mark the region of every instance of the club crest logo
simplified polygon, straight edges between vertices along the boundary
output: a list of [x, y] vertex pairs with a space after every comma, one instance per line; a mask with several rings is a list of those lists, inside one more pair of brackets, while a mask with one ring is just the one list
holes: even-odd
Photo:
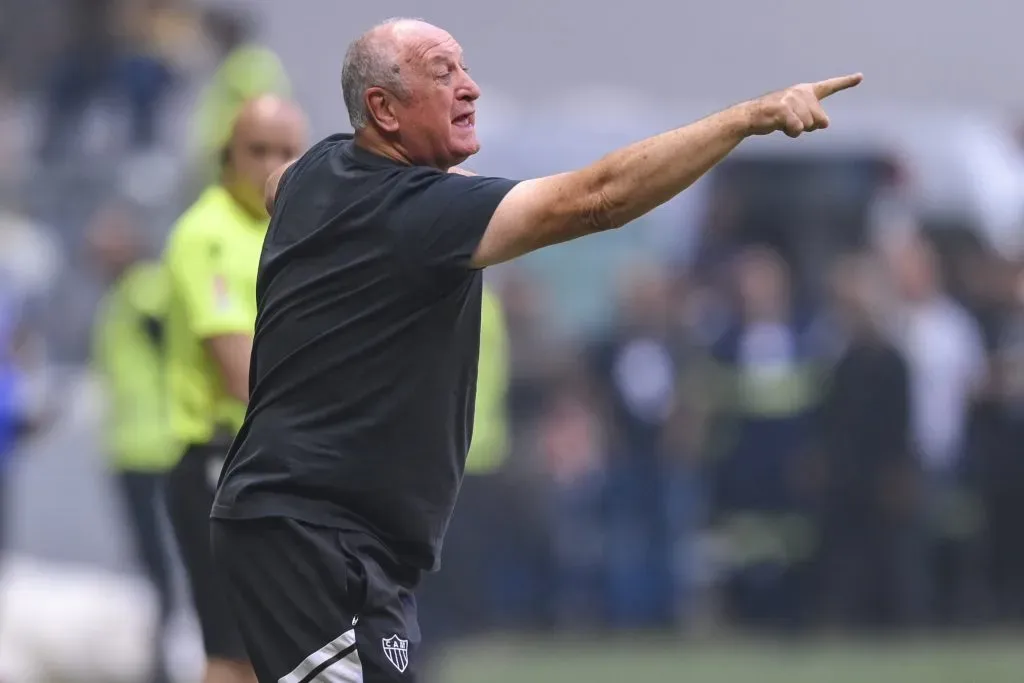
[[385, 655], [390, 663], [401, 673], [404, 673], [408, 667], [409, 662], [408, 653], [408, 640], [401, 639], [396, 635], [392, 635], [391, 637], [382, 639], [382, 644]]

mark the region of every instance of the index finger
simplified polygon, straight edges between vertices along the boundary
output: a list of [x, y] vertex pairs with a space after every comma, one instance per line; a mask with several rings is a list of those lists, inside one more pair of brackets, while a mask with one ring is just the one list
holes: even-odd
[[815, 96], [819, 101], [838, 92], [851, 88], [859, 84], [864, 79], [861, 73], [854, 74], [828, 79], [814, 83], [812, 87]]

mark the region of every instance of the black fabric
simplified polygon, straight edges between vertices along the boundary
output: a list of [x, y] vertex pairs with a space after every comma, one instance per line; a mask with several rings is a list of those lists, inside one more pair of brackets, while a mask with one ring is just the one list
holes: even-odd
[[[298, 680], [350, 680], [341, 675], [345, 671], [362, 673], [350, 679], [368, 683], [414, 683], [419, 660], [420, 633], [413, 593], [419, 574], [395, 565], [379, 552], [379, 543], [365, 532], [316, 526], [282, 518], [246, 520], [212, 520], [211, 531], [213, 553], [226, 594], [235, 615], [260, 683], [275, 683], [304, 665]], [[405, 659], [394, 664], [385, 653], [385, 640], [404, 640]], [[354, 628], [355, 658], [345, 637]], [[331, 674], [316, 678], [317, 673], [332, 669]], [[332, 649], [324, 647], [340, 640], [341, 644]]]
[[168, 512], [189, 581], [189, 585], [201, 629], [205, 653], [208, 658], [243, 661], [247, 659], [246, 651], [216, 575], [210, 550], [210, 527], [209, 512], [213, 502], [215, 477], [224, 458], [224, 449], [218, 446], [193, 446], [188, 448], [177, 465], [168, 475], [167, 488]]
[[367, 152], [339, 134], [317, 144], [295, 164], [280, 187], [261, 260], [257, 286], [258, 309], [250, 374], [251, 391], [247, 418], [230, 452], [213, 512], [214, 518], [237, 519], [282, 516], [339, 528], [369, 529], [397, 561], [422, 569], [436, 568], [442, 538], [454, 505], [471, 437], [479, 345], [482, 275], [469, 264], [495, 209], [515, 183], [509, 180], [448, 174], [432, 168], [405, 166]]

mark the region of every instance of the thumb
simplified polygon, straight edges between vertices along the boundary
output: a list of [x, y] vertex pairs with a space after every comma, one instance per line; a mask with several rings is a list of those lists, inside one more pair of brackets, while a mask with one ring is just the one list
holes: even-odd
[[813, 84], [812, 88], [815, 96], [819, 101], [836, 93], [856, 86], [862, 82], [863, 78], [862, 73], [853, 74], [824, 80]]

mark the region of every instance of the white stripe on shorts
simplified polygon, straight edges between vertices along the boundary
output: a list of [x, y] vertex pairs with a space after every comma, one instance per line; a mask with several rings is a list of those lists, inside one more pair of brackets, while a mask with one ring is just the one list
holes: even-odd
[[[290, 673], [279, 679], [278, 683], [362, 683], [363, 675], [361, 663], [357, 649], [355, 649], [356, 637], [355, 629], [352, 628], [308, 656]], [[331, 661], [348, 650], [348, 654], [335, 661]]]

